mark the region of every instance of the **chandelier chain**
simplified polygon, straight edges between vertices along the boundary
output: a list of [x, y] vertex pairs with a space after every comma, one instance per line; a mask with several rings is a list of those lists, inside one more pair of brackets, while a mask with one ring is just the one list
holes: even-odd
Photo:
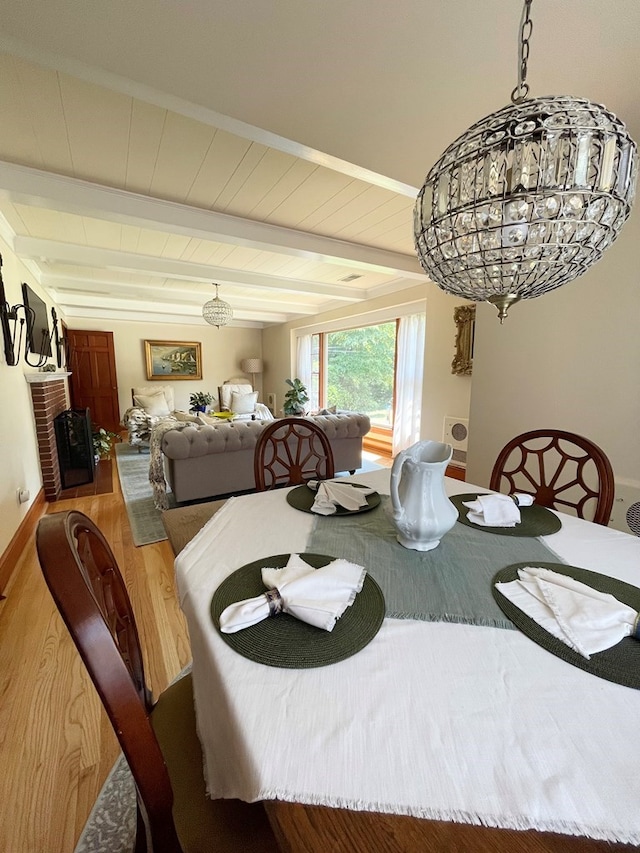
[[533, 0], [525, 0], [521, 21], [518, 57], [518, 83], [511, 94], [511, 101], [515, 104], [520, 104], [525, 100], [529, 92], [529, 86], [526, 82], [528, 60], [530, 51], [530, 41], [533, 29], [533, 23], [530, 15], [531, 7]]

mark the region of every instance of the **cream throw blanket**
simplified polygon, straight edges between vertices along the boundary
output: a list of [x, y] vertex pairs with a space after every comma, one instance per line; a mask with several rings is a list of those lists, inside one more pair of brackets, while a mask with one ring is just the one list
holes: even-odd
[[152, 486], [155, 508], [159, 510], [165, 510], [169, 508], [166, 491], [167, 486], [164, 473], [163, 458], [161, 447], [163, 435], [170, 430], [181, 430], [194, 424], [187, 422], [182, 422], [174, 420], [163, 420], [153, 428], [150, 438], [150, 451], [149, 480]]

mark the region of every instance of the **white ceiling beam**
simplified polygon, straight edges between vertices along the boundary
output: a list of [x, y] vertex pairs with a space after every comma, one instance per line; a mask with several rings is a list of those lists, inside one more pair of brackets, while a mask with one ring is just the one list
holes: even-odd
[[115, 250], [109, 250], [38, 238], [16, 236], [13, 241], [13, 249], [19, 257], [43, 262], [68, 264], [78, 266], [105, 268], [131, 273], [141, 273], [180, 280], [225, 284], [248, 288], [260, 288], [290, 293], [306, 293], [349, 302], [357, 302], [367, 297], [365, 292], [343, 285], [290, 279], [192, 262]]
[[56, 71], [60, 71], [88, 82], [134, 98], [195, 120], [203, 124], [224, 130], [241, 138], [250, 140], [334, 171], [415, 199], [418, 188], [341, 159], [210, 109], [135, 81], [86, 64], [74, 59], [43, 50], [6, 34], [0, 34], [0, 49]]
[[81, 215], [94, 216], [111, 221], [209, 240], [254, 248], [327, 263], [345, 265], [423, 280], [427, 280], [416, 257], [373, 247], [184, 205], [10, 163], [0, 161], [0, 196], [13, 202]]
[[[85, 293], [92, 296], [112, 296], [125, 299], [136, 298], [140, 293], [144, 293], [146, 298], [151, 299], [166, 300], [168, 296], [174, 300], [178, 299], [188, 304], [203, 305], [205, 301], [213, 297], [213, 291], [206, 291], [197, 286], [190, 287], [182, 281], [177, 288], [140, 282], [135, 283], [102, 279], [73, 278], [65, 275], [42, 274], [39, 283], [53, 294], [59, 295], [61, 300], [65, 300], [67, 294]], [[324, 309], [324, 303], [321, 310], [318, 304], [312, 305], [292, 301], [274, 293], [272, 298], [260, 299], [235, 293], [229, 299], [235, 312], [245, 309], [257, 312], [273, 312], [275, 308], [279, 314], [300, 316], [313, 315]]]
[[[146, 311], [130, 311], [122, 312], [118, 310], [99, 308], [85, 309], [81, 306], [75, 307], [64, 308], [65, 319], [73, 319], [79, 323], [84, 319], [98, 319], [102, 321], [115, 321], [136, 322], [148, 324], [163, 324], [168, 325], [173, 324], [202, 326], [202, 319], [194, 316], [175, 316], [171, 318], [167, 318], [162, 315], [150, 314]], [[263, 329], [267, 324], [261, 321], [234, 319], [229, 325], [230, 327], [243, 328]], [[218, 331], [209, 326], [212, 331]]]
[[[190, 317], [198, 320], [199, 324], [207, 328], [207, 324], [202, 317], [201, 308], [196, 305], [173, 303], [151, 303], [145, 300], [139, 299], [120, 300], [116, 298], [85, 294], [64, 294], [58, 305], [66, 314], [70, 309], [86, 309], [92, 312], [97, 309], [101, 309], [129, 314], [138, 312], [141, 316], [164, 317], [166, 322], [176, 322], [176, 317]], [[288, 314], [275, 311], [268, 312], [248, 310], [234, 310], [234, 321], [241, 321], [248, 320], [265, 323], [283, 323], [293, 318]]]

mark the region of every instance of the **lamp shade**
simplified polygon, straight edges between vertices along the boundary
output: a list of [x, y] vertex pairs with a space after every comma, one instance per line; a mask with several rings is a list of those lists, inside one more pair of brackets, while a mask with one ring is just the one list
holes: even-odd
[[261, 374], [263, 371], [263, 363], [261, 358], [253, 357], [244, 359], [241, 362], [241, 368], [244, 373], [253, 374]]

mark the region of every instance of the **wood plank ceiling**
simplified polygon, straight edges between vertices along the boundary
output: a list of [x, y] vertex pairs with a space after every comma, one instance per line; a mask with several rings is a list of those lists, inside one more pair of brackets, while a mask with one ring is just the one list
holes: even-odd
[[[68, 316], [139, 318], [202, 323], [201, 305], [213, 295], [211, 281], [222, 284], [221, 296], [233, 305], [236, 323], [246, 325], [277, 323], [414, 284], [425, 279], [413, 254], [411, 224], [413, 199], [134, 98], [7, 54], [0, 54], [0, 115], [0, 211], [4, 219], [4, 234], [22, 258], [31, 260], [40, 281]], [[254, 225], [272, 226], [261, 233]]]

